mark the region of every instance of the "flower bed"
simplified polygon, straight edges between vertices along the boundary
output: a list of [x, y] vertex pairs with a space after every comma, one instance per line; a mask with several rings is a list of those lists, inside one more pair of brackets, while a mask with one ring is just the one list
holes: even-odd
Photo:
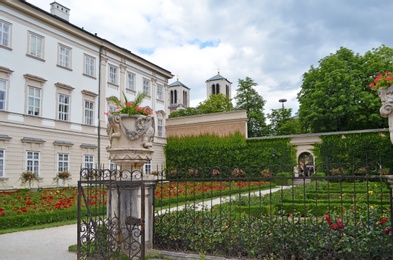
[[[33, 191], [29, 189], [24, 189], [9, 191], [0, 191], [0, 229], [5, 229], [15, 227], [27, 226], [68, 220], [77, 219], [77, 203], [78, 191], [76, 187], [68, 187], [70, 188], [49, 189], [45, 189]], [[178, 196], [184, 200], [191, 198], [200, 197], [204, 194], [204, 197], [211, 196], [218, 196], [221, 194], [227, 194], [249, 189], [248, 182], [240, 181], [238, 182], [210, 182], [206, 183], [198, 182], [166, 182], [157, 186], [155, 196], [160, 206], [169, 204], [176, 201], [179, 202]], [[93, 206], [105, 209], [106, 201], [106, 192], [102, 188], [89, 190], [86, 194], [88, 203]], [[260, 188], [269, 184], [262, 182], [252, 182], [250, 184], [253, 189]], [[100, 214], [106, 214], [102, 211], [99, 211]]]
[[271, 188], [276, 186], [268, 182], [258, 181], [245, 182], [247, 181], [219, 181], [197, 182], [191, 182], [193, 181], [186, 182], [180, 181], [182, 182], [174, 182], [159, 184], [158, 185], [155, 192], [156, 203], [156, 207], [166, 206], [172, 203], [179, 203], [190, 200], [194, 200], [210, 198], [227, 195], [235, 193]]

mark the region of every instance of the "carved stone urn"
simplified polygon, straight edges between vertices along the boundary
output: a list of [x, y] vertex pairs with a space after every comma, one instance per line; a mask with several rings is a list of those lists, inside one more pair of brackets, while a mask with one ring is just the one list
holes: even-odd
[[389, 86], [389, 87], [383, 90], [382, 89], [378, 89], [378, 94], [382, 102], [382, 105], [380, 109], [380, 115], [385, 118], [388, 118], [390, 137], [390, 138], [393, 144], [393, 86]]
[[144, 164], [152, 159], [153, 149], [152, 149], [155, 131], [154, 124], [154, 118], [150, 116], [138, 115], [117, 114], [115, 115], [108, 115], [108, 122], [107, 133], [110, 141], [110, 145], [107, 149], [110, 155], [110, 160], [124, 169], [139, 169]]
[[[115, 226], [119, 227], [117, 240], [122, 242], [121, 248], [130, 250], [135, 254], [141, 256], [142, 248], [151, 248], [153, 239], [153, 219], [154, 213], [153, 209], [154, 191], [157, 179], [150, 175], [143, 173], [143, 165], [152, 159], [154, 134], [155, 133], [154, 118], [150, 116], [140, 115], [116, 114], [114, 115], [108, 114], [108, 120], [107, 133], [109, 138], [110, 144], [107, 148], [110, 160], [119, 166], [120, 176], [111, 172], [111, 180], [118, 180], [109, 186], [107, 209], [107, 217], [114, 222], [119, 223]], [[138, 246], [144, 241], [144, 246]]]

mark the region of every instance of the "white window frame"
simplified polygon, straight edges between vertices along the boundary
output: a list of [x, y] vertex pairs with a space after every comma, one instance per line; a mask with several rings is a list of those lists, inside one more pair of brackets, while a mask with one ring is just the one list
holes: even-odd
[[151, 174], [152, 170], [151, 172], [151, 162], [148, 162], [144, 164], [143, 167], [143, 173], [146, 174]]
[[6, 47], [7, 48], [11, 48], [11, 37], [12, 29], [11, 24], [3, 20], [0, 20], [0, 46]]
[[94, 165], [94, 155], [86, 154], [84, 156], [84, 167], [90, 169], [92, 169]]
[[26, 154], [26, 171], [28, 171], [32, 172], [36, 174], [36, 176], [39, 176], [40, 168], [40, 152], [36, 151], [27, 151]]
[[0, 110], [2, 110], [2, 111], [6, 110], [7, 102], [7, 86], [8, 81], [4, 79], [0, 79]]
[[93, 125], [94, 123], [94, 105], [95, 105], [93, 101], [84, 99], [84, 104], [84, 124], [89, 125]]
[[59, 44], [58, 53], [58, 66], [66, 68], [71, 69], [72, 63], [71, 65], [72, 50], [71, 48], [61, 44]]
[[119, 168], [117, 164], [113, 163], [110, 159], [109, 163], [109, 167], [110, 171], [117, 170]]
[[150, 80], [147, 79], [143, 79], [143, 93], [148, 94], [146, 95], [150, 96]]
[[84, 71], [85, 75], [92, 77], [95, 77], [95, 58], [89, 55], [85, 54], [84, 59]]
[[58, 174], [60, 172], [68, 172], [69, 170], [69, 154], [65, 153], [58, 153], [58, 157], [57, 170]]
[[58, 120], [65, 121], [69, 121], [70, 101], [70, 96], [62, 93], [59, 93], [58, 96]]
[[136, 75], [134, 73], [128, 72], [127, 73], [127, 89], [130, 90], [135, 91], [135, 79]]
[[40, 88], [33, 86], [28, 86], [27, 101], [27, 113], [28, 115], [39, 116], [41, 115], [41, 88]]
[[163, 137], [163, 121], [165, 121], [161, 118], [158, 118], [157, 121], [157, 136], [159, 137]]
[[29, 45], [28, 55], [39, 59], [44, 59], [44, 37], [35, 33], [31, 32], [29, 32], [29, 42], [28, 47]]
[[117, 85], [118, 83], [118, 67], [114, 65], [110, 64], [109, 65], [109, 72], [108, 70], [109, 76], [108, 74], [109, 83]]
[[4, 149], [0, 149], [0, 178], [6, 177], [5, 176], [5, 151]]
[[163, 100], [163, 86], [158, 84], [157, 85], [157, 99], [159, 100]]

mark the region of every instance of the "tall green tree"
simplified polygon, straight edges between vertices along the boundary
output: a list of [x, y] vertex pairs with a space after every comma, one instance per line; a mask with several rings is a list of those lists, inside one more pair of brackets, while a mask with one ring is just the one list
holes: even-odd
[[231, 103], [231, 99], [227, 96], [220, 93], [221, 94], [214, 94], [210, 95], [208, 99], [200, 103], [198, 107], [196, 108], [201, 112], [199, 113], [203, 114], [232, 111], [233, 109], [233, 104]]
[[267, 118], [268, 118], [270, 122], [269, 127], [269, 134], [275, 136], [279, 135], [283, 135], [300, 134], [301, 132], [301, 128], [299, 120], [291, 116], [292, 112], [291, 108], [285, 109], [287, 108], [282, 108], [278, 109], [272, 109], [272, 112], [269, 114], [267, 114]]
[[301, 90], [298, 94], [299, 106], [299, 118], [303, 132], [317, 132], [340, 131], [379, 128], [387, 127], [387, 120], [382, 118], [379, 114], [379, 109], [381, 103], [376, 92], [370, 89], [369, 84], [377, 74], [388, 70], [392, 71], [393, 67], [393, 49], [383, 45], [366, 53], [363, 57], [346, 48], [341, 47], [337, 52], [326, 57], [319, 61], [319, 67], [311, 66], [308, 72], [304, 73]]
[[237, 95], [235, 96], [236, 104], [236, 110], [247, 110], [248, 125], [248, 137], [255, 137], [267, 135], [268, 131], [265, 116], [263, 112], [266, 101], [263, 98], [254, 88], [257, 84], [251, 78], [247, 77], [243, 80], [239, 78], [238, 82]]

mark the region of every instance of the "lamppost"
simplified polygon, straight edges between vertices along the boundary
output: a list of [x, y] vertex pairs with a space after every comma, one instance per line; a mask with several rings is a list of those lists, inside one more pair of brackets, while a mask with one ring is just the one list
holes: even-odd
[[282, 109], [284, 109], [284, 103], [287, 102], [287, 99], [279, 99], [279, 102], [282, 103]]

